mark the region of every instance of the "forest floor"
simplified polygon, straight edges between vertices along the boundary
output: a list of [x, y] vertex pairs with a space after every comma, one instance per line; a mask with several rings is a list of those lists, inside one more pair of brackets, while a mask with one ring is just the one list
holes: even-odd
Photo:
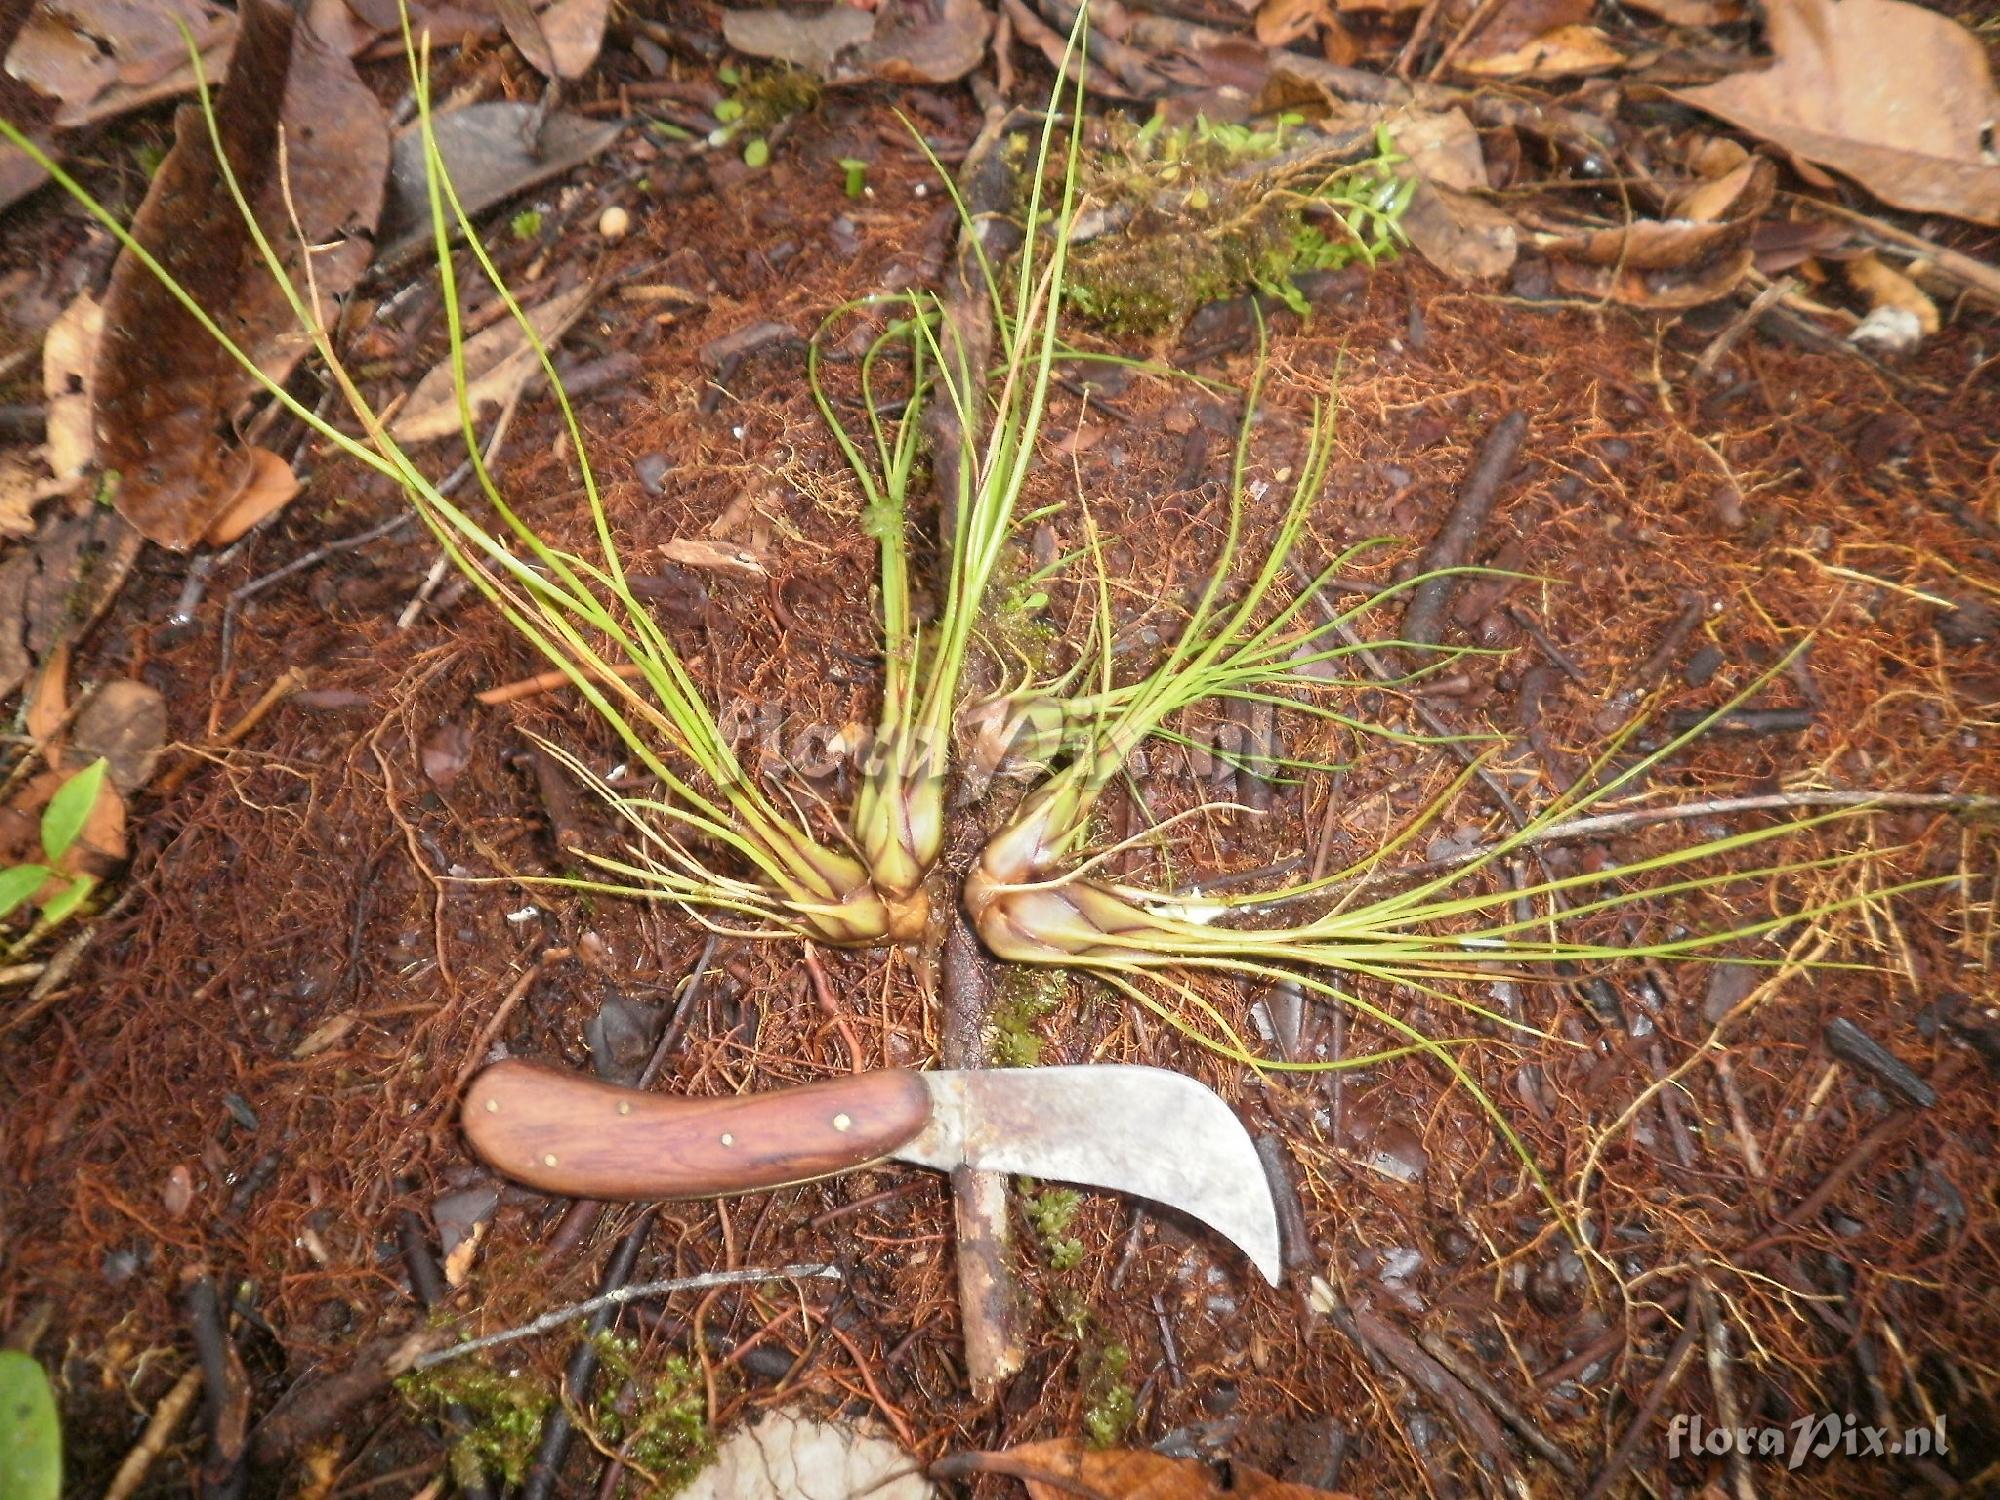
[[[1898, 1431], [1946, 1422], [1947, 1457], [1751, 1466], [1767, 1493], [1949, 1492], [2000, 1462], [1993, 911], [2000, 866], [1993, 821], [1919, 805], [1800, 831], [1788, 860], [1873, 847], [1879, 856], [1634, 910], [1616, 940], [1847, 902], [1704, 961], [1635, 961], [1519, 986], [1500, 975], [1471, 988], [1535, 1029], [1502, 1037], [1449, 1005], [1369, 994], [1449, 1037], [1605, 1256], [1581, 1258], [1479, 1105], [1424, 1056], [1327, 1073], [1253, 1073], [1084, 979], [1001, 976], [1010, 1047], [1049, 1062], [1145, 1062], [1194, 1073], [1279, 1147], [1298, 1204], [1285, 1284], [1272, 1288], [1198, 1225], [1109, 1195], [1021, 1199], [1029, 1357], [990, 1404], [966, 1389], [945, 1180], [896, 1167], [730, 1200], [582, 1210], [496, 1180], [457, 1134], [458, 1091], [492, 1049], [587, 1068], [597, 1038], [681, 1028], [656, 1087], [709, 1095], [936, 1060], [939, 1022], [922, 954], [816, 950], [827, 1000], [795, 943], [719, 942], [681, 911], [519, 883], [566, 867], [558, 836], [613, 836], [531, 736], [608, 771], [619, 748], [565, 687], [489, 707], [476, 696], [546, 666], [474, 591], [424, 585], [439, 553], [387, 480], [319, 452], [300, 498], [191, 581], [190, 558], [150, 548], [74, 658], [77, 679], [138, 678], [165, 695], [171, 774], [131, 803], [129, 869], [52, 1002], [0, 1008], [0, 1329], [48, 1306], [75, 1493], [98, 1492], [191, 1361], [185, 1278], [206, 1271], [233, 1293], [250, 1411], [359, 1369], [359, 1399], [263, 1447], [253, 1489], [392, 1496], [423, 1493], [444, 1464], [431, 1409], [367, 1379], [427, 1316], [412, 1294], [410, 1242], [453, 1244], [446, 1311], [465, 1334], [506, 1329], [595, 1291], [612, 1246], [651, 1212], [633, 1278], [827, 1260], [845, 1280], [732, 1288], [634, 1310], [637, 1369], [682, 1356], [715, 1431], [770, 1405], [867, 1415], [925, 1461], [1116, 1426], [1129, 1447], [1161, 1441], [1355, 1494], [1481, 1493], [1518, 1468], [1539, 1492], [1693, 1493], [1730, 1466], [1668, 1452], [1674, 1415], [1775, 1427], [1828, 1411]], [[1310, 317], [1276, 309], [1249, 449], [1252, 533], [1272, 525], [1319, 399], [1337, 403], [1336, 456], [1305, 547], [1317, 559], [1383, 537], [1347, 571], [1361, 584], [1405, 576], [1444, 522], [1488, 433], [1518, 410], [1528, 433], [1468, 560], [1505, 570], [1456, 590], [1447, 640], [1482, 648], [1421, 689], [1357, 693], [1354, 713], [1419, 737], [1353, 746], [1327, 725], [1277, 718], [1286, 751], [1349, 768], [1256, 786], [1160, 745], [1101, 814], [1120, 838], [1217, 799], [1261, 806], [1188, 815], [1120, 860], [1142, 884], [1352, 863], [1450, 787], [1465, 763], [1417, 714], [1491, 750], [1501, 783], [1530, 808], [1569, 786], [1635, 712], [1649, 744], [1810, 642], [1748, 707], [1662, 764], [1635, 806], [1810, 789], [1968, 794], [2000, 788], [1995, 317], [1973, 302], [1893, 364], [1758, 324], [1697, 371], [1740, 303], [1654, 313], [1528, 288], [1468, 288], [1412, 256], [1314, 281]], [[517, 292], [584, 275], [604, 289], [561, 348], [618, 542], [710, 699], [774, 729], [769, 769], [844, 803], [853, 772], [812, 727], [870, 723], [878, 684], [872, 539], [804, 376], [800, 339], [846, 299], [936, 277], [957, 225], [899, 110], [951, 161], [982, 123], [962, 89], [829, 90], [756, 171], [687, 162], [635, 131], [545, 190], [546, 226], [492, 243]], [[1029, 504], [1086, 496], [1120, 608], [1198, 584], [1215, 557], [1257, 340], [1242, 308], [1210, 345], [1077, 332], [1141, 366], [1072, 366], [1053, 394]], [[542, 391], [514, 414], [496, 471], [533, 525], [580, 543], [588, 524], [558, 412]], [[15, 295], [54, 298], [101, 275], [111, 246], [47, 193], [9, 215], [0, 249]], [[1222, 988], [1212, 1000], [1250, 1033], [1310, 1061], [1394, 1045], [1368, 1018]], [[1780, 813], [1639, 824], [1515, 861], [1514, 880], [1623, 862]], [[368, 330], [371, 381], [407, 387], [441, 350], [433, 290]], [[1472, 779], [1408, 860], [1435, 859], [1503, 832], [1508, 814]], [[510, 1346], [502, 1366], [548, 1398], [577, 1342], [573, 1327]], [[1066, 579], [1032, 607], [1059, 638], [1092, 608], [1087, 578]], [[202, 1459], [193, 1423], [153, 1466], [147, 1493], [181, 1491]], [[1020, 792], [1004, 781], [954, 814], [962, 849]], [[1073, 505], [1022, 544], [1058, 555], [1083, 539]], [[761, 322], [789, 329], [719, 368], [714, 342]], [[1866, 1033], [1917, 1083], [1857, 1063], [1844, 1026]], [[564, 1493], [586, 1493], [604, 1460], [577, 1442]], [[1401, 601], [1355, 617], [1364, 637], [1395, 639]], [[615, 243], [595, 227], [609, 203], [631, 214]], [[866, 196], [845, 192], [846, 159], [866, 159]], [[1888, 886], [1945, 873], [1961, 880], [1891, 897]]]

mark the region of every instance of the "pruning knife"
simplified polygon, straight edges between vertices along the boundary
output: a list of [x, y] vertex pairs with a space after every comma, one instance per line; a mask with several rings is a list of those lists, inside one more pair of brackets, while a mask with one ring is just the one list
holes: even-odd
[[948, 1171], [960, 1166], [1106, 1189], [1152, 1200], [1195, 1217], [1235, 1244], [1273, 1285], [1281, 1274], [1276, 1208], [1260, 1159], [1239, 1118], [1211, 1090], [1181, 1074], [1142, 1066], [1102, 1065], [971, 1071], [876, 1071], [764, 1093], [699, 1099], [642, 1092], [517, 1059], [485, 1068], [469, 1087], [461, 1121], [474, 1151], [497, 1171], [535, 1188], [564, 1196], [632, 1200], [699, 1198], [792, 1185], [894, 1159]]

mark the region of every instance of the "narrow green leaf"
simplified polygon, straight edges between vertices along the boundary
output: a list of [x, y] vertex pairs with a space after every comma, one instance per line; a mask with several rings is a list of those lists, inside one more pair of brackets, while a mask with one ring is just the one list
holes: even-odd
[[38, 1361], [19, 1351], [0, 1350], [0, 1495], [9, 1500], [57, 1500], [61, 1487], [61, 1435], [55, 1400], [46, 1375]]
[[753, 169], [761, 168], [769, 163], [771, 151], [768, 140], [761, 136], [752, 140], [746, 145], [743, 155], [744, 164]]
[[95, 878], [87, 875], [79, 875], [73, 880], [70, 886], [45, 905], [42, 911], [41, 924], [44, 929], [56, 927], [74, 913], [96, 886]]
[[108, 769], [108, 761], [101, 757], [91, 766], [71, 777], [59, 788], [44, 811], [41, 828], [41, 838], [45, 853], [51, 861], [60, 860], [74, 844], [81, 832], [97, 799]]
[[0, 870], [0, 919], [4, 919], [28, 900], [54, 872], [39, 864], [24, 864]]

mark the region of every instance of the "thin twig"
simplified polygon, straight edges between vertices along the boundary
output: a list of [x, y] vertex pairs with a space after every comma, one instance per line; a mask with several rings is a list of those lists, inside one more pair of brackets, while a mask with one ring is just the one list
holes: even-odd
[[104, 1500], [126, 1500], [137, 1491], [152, 1465], [165, 1450], [202, 1386], [203, 1376], [200, 1366], [196, 1365], [187, 1370], [157, 1405], [137, 1444], [128, 1452], [104, 1494]]
[[774, 1268], [711, 1272], [624, 1287], [544, 1313], [526, 1325], [467, 1341], [420, 1357], [412, 1368], [421, 1371], [471, 1353], [534, 1336], [607, 1308], [684, 1291], [785, 1280], [820, 1279], [842, 1279], [842, 1271], [828, 1263], [799, 1263]]

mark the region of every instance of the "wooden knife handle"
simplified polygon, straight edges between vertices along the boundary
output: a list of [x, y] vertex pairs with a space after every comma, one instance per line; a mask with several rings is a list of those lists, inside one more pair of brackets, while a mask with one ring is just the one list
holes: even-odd
[[883, 1158], [915, 1136], [929, 1120], [932, 1096], [919, 1075], [906, 1070], [874, 1072], [762, 1094], [699, 1099], [644, 1093], [569, 1072], [509, 1059], [487, 1068], [470, 1084], [462, 1115], [462, 1126], [475, 1152], [497, 1171], [543, 1191], [572, 1197], [642, 1200], [706, 1197], [779, 1186], [837, 1174]]

